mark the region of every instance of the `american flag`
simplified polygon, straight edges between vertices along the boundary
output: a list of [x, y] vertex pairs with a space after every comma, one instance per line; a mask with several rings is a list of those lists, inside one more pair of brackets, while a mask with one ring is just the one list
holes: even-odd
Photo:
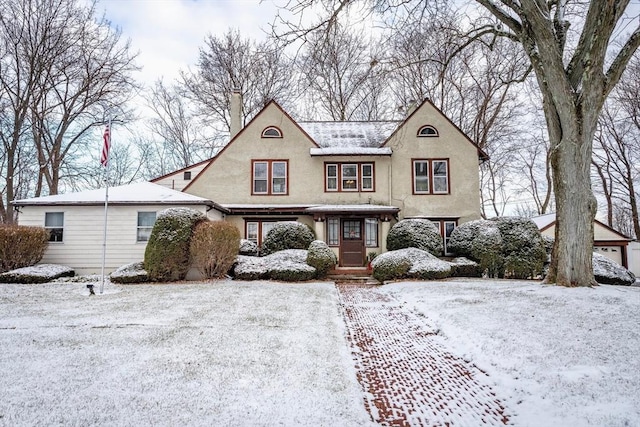
[[100, 162], [102, 166], [107, 167], [109, 158], [109, 152], [111, 143], [110, 132], [110, 124], [106, 124], [103, 136], [103, 142], [104, 140], [101, 156]]

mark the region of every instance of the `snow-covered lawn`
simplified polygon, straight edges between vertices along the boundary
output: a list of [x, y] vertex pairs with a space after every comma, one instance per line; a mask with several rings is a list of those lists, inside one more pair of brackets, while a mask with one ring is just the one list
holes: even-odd
[[[0, 425], [238, 425], [247, 426], [298, 425], [353, 426], [370, 424], [347, 346], [335, 288], [332, 283], [221, 282], [195, 284], [105, 286], [105, 294], [89, 297], [84, 283], [61, 283], [38, 285], [0, 285]], [[563, 289], [529, 282], [465, 279], [436, 282], [411, 282], [391, 284], [380, 288], [406, 303], [406, 308], [422, 313], [439, 328], [453, 352], [466, 357], [491, 375], [517, 426], [640, 426], [640, 287], [601, 286], [593, 289]]]

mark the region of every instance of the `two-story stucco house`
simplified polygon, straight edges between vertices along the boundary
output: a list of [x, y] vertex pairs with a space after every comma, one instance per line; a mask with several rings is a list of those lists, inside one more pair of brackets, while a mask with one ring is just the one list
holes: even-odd
[[151, 182], [217, 202], [227, 211], [224, 218], [237, 226], [243, 237], [260, 244], [268, 231], [276, 222], [294, 220], [308, 224], [338, 255], [340, 267], [364, 266], [368, 252], [384, 252], [389, 229], [396, 220], [406, 218], [427, 218], [437, 223], [446, 242], [453, 229], [459, 224], [480, 218], [479, 163], [488, 157], [455, 125], [429, 101], [424, 101], [404, 121], [364, 122], [297, 122], [275, 102], [271, 101], [241, 130], [232, 126], [232, 139], [214, 158], [156, 179]]

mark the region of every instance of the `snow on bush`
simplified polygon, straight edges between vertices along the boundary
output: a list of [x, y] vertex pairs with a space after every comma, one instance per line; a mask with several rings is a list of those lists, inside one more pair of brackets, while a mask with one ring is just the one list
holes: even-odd
[[127, 284], [148, 282], [149, 280], [148, 274], [144, 267], [144, 262], [133, 262], [120, 267], [110, 274], [109, 278], [112, 283]]
[[240, 241], [239, 248], [239, 254], [241, 255], [252, 256], [257, 256], [258, 252], [258, 245], [254, 242], [250, 240], [245, 239], [241, 239]]
[[0, 273], [19, 268], [31, 266], [37, 263], [41, 260], [48, 245], [49, 231], [41, 227], [36, 227], [13, 225], [0, 225]]
[[387, 239], [387, 249], [390, 251], [413, 247], [427, 251], [434, 255], [438, 256], [443, 253], [443, 241], [439, 231], [435, 224], [426, 219], [404, 219], [395, 224], [390, 230]]
[[297, 222], [284, 222], [282, 223], [277, 223], [267, 234], [262, 245], [261, 251], [263, 255], [268, 255], [280, 251], [291, 249], [302, 249], [306, 250], [315, 238], [314, 233], [308, 225]]
[[0, 283], [18, 283], [27, 284], [46, 283], [61, 277], [71, 277], [75, 275], [74, 269], [66, 266], [51, 264], [41, 264], [34, 266], [19, 268], [0, 274]]
[[523, 279], [535, 277], [541, 273], [546, 259], [545, 243], [536, 225], [530, 219], [515, 217], [499, 217], [488, 220], [482, 220], [472, 221], [461, 225], [454, 230], [449, 241], [449, 249], [457, 255], [467, 257], [479, 263], [489, 277], [507, 277]]
[[190, 256], [193, 266], [206, 278], [222, 278], [227, 274], [233, 265], [239, 253], [240, 234], [237, 228], [233, 225], [227, 222], [219, 221], [201, 221], [194, 228], [190, 243]]
[[337, 263], [337, 258], [335, 254], [324, 241], [314, 240], [310, 245], [308, 249], [308, 255], [306, 261], [306, 263], [316, 269], [317, 273], [316, 277], [321, 278], [325, 277], [328, 271], [335, 267]]
[[186, 276], [190, 266], [190, 257], [189, 248], [193, 229], [197, 223], [207, 219], [201, 212], [187, 208], [170, 208], [160, 212], [152, 230], [145, 252], [144, 265], [151, 281], [170, 281], [183, 280]]
[[598, 253], [593, 253], [593, 268], [596, 281], [601, 284], [620, 285], [629, 286], [634, 284], [636, 279], [633, 273], [628, 270], [614, 261]]
[[371, 263], [373, 270], [373, 277], [382, 282], [389, 280], [396, 280], [404, 278], [439, 279], [449, 277], [451, 273], [451, 267], [450, 263], [440, 260], [429, 252], [421, 249], [413, 248], [405, 248], [403, 249], [386, 252], [376, 257]]
[[451, 277], [482, 277], [482, 269], [478, 263], [469, 259], [465, 257], [457, 257], [450, 261], [451, 267]]
[[316, 269], [305, 263], [308, 256], [308, 250], [293, 249], [276, 252], [276, 253], [262, 257], [238, 256], [236, 265], [233, 269], [233, 275], [236, 280], [255, 280], [270, 279], [286, 281], [306, 281], [314, 278], [316, 274]]

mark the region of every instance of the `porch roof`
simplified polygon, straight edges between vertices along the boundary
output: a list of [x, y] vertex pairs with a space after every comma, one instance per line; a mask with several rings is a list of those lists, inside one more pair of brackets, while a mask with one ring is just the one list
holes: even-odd
[[386, 205], [363, 204], [347, 205], [341, 205], [319, 205], [307, 208], [306, 212], [314, 214], [382, 214], [396, 214], [401, 210], [398, 207]]

